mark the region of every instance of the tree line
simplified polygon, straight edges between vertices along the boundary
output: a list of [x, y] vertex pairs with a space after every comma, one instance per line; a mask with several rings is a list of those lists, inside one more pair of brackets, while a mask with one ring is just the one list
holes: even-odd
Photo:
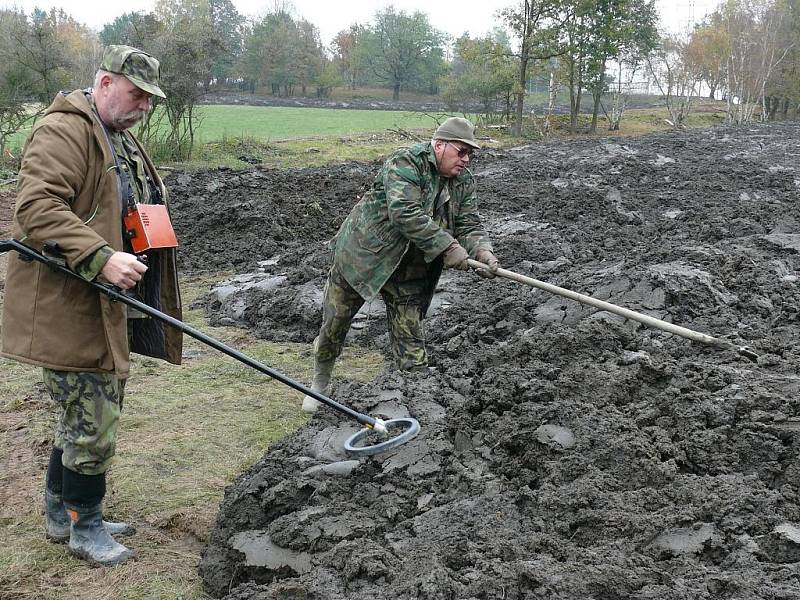
[[[605, 114], [612, 129], [618, 128], [628, 100], [643, 80], [664, 98], [674, 127], [683, 127], [694, 102], [702, 93], [727, 100], [729, 123], [775, 118], [796, 111], [800, 94], [800, 2], [796, 0], [726, 0], [704, 22], [682, 35], [660, 34], [654, 0], [509, 0], [510, 6], [497, 12], [493, 30], [482, 37], [461, 36], [454, 40], [433, 25], [425, 13], [382, 8], [363, 23], [355, 23], [337, 34], [329, 47], [324, 47], [315, 24], [296, 15], [288, 0], [275, 0], [267, 14], [255, 19], [244, 19], [230, 0], [157, 0], [153, 11], [124, 13], [95, 33], [61, 10], [24, 12], [14, 8], [0, 9], [0, 153], [7, 153], [6, 140], [59, 91], [88, 85], [106, 44], [129, 44], [145, 50], [161, 59], [163, 85], [168, 99], [159, 102], [161, 110], [152, 111], [140, 132], [148, 144], [162, 146], [169, 157], [182, 160], [191, 152], [196, 124], [195, 107], [205, 93], [214, 89], [237, 89], [243, 92], [327, 97], [335, 87], [389, 87], [395, 100], [408, 90], [439, 96], [454, 110], [473, 111], [477, 102], [486, 118], [510, 122], [516, 135], [531, 125], [546, 133], [559, 94], [569, 106], [571, 130], [578, 130], [582, 105], [588, 99], [592, 108], [588, 130], [595, 131], [600, 114]], [[524, 102], [531, 78], [543, 82], [547, 95], [545, 106], [532, 114]]]

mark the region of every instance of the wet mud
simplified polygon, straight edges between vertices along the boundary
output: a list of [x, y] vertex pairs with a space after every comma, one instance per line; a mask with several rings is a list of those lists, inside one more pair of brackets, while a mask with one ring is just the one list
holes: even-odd
[[[743, 599], [800, 597], [800, 355], [798, 351], [800, 275], [800, 123], [779, 123], [738, 129], [719, 128], [628, 139], [579, 140], [484, 152], [475, 165], [483, 216], [504, 268], [750, 347], [759, 357], [753, 362], [734, 351], [698, 344], [505, 279], [483, 280], [472, 273], [446, 272], [426, 323], [431, 363], [425, 372], [387, 371], [366, 385], [335, 379], [332, 397], [360, 411], [384, 418], [412, 416], [422, 424], [417, 438], [378, 456], [355, 458], [344, 453], [343, 443], [359, 426], [323, 409], [303, 428], [275, 445], [228, 489], [199, 570], [209, 592], [224, 598], [405, 599]], [[233, 270], [237, 273], [205, 299], [214, 321], [239, 324], [268, 339], [311, 342], [319, 325], [322, 288], [330, 257], [326, 243], [378, 166], [350, 164], [326, 169], [175, 174], [170, 180], [185, 269]], [[366, 305], [347, 342], [388, 349], [380, 304]]]

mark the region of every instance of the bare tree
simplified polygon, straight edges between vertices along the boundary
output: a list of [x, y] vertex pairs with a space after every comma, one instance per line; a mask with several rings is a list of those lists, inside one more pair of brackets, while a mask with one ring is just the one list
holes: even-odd
[[49, 13], [37, 9], [29, 16], [20, 10], [4, 9], [0, 11], [0, 159], [9, 156], [8, 140], [16, 133], [39, 115], [61, 89], [71, 89], [91, 81], [98, 50], [97, 37], [61, 10], [52, 9]]
[[670, 125], [677, 129], [685, 128], [687, 119], [690, 113], [694, 99], [699, 95], [700, 86], [702, 75], [692, 69], [686, 55], [687, 41], [679, 36], [668, 36], [663, 38], [660, 47], [656, 49], [655, 53], [646, 60], [649, 72], [664, 99], [667, 108], [670, 114]]
[[641, 65], [637, 62], [633, 61], [629, 62], [619, 59], [617, 62], [617, 75], [613, 86], [609, 88], [611, 100], [608, 108], [602, 101], [600, 105], [609, 123], [608, 127], [609, 131], [619, 131], [621, 121], [627, 105], [636, 77], [639, 73]]
[[782, 21], [786, 15], [782, 3], [771, 0], [741, 0], [734, 2], [730, 0], [722, 9], [722, 16], [730, 41], [730, 53], [727, 59], [727, 80], [729, 88], [726, 121], [732, 124], [745, 124], [751, 122], [758, 108], [761, 120], [767, 120], [769, 113], [767, 102], [767, 85], [773, 72], [796, 44], [796, 39], [783, 37]]

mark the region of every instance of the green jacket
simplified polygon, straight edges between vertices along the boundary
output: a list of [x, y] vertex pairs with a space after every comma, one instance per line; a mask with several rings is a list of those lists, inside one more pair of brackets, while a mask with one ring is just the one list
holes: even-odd
[[[431, 263], [456, 239], [473, 258], [480, 249], [493, 250], [480, 221], [475, 181], [470, 170], [465, 170], [455, 178], [443, 178], [438, 173], [432, 143], [422, 143], [395, 151], [384, 164], [370, 189], [353, 208], [334, 239], [334, 265], [356, 291], [367, 300], [376, 296], [398, 265], [412, 242], [423, 252], [426, 262]], [[434, 218], [435, 211], [444, 218]]]

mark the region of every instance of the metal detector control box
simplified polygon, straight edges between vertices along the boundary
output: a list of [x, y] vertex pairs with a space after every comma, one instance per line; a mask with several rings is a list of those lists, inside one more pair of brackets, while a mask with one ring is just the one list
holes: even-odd
[[131, 206], [123, 219], [127, 235], [131, 243], [134, 253], [139, 254], [152, 249], [159, 249], [174, 248], [178, 246], [177, 240], [166, 206], [162, 204], [136, 204]]

